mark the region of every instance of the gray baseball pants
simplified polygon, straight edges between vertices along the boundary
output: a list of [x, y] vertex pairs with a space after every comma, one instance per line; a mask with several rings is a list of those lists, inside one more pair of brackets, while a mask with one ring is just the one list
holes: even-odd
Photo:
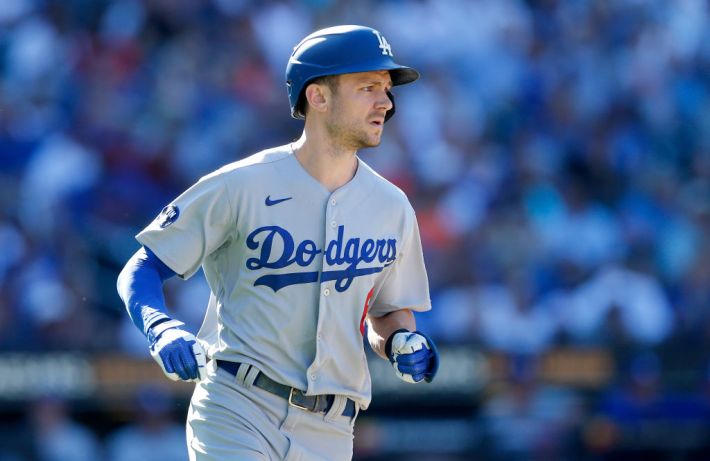
[[344, 397], [338, 396], [328, 413], [315, 413], [289, 405], [288, 400], [252, 385], [257, 373], [240, 373], [236, 377], [216, 366], [213, 360], [208, 366], [208, 377], [196, 385], [189, 408], [186, 427], [189, 461], [274, 461], [278, 460], [297, 461], [330, 461], [351, 460], [353, 455], [353, 429], [355, 417], [342, 416], [342, 412], [346, 401]]

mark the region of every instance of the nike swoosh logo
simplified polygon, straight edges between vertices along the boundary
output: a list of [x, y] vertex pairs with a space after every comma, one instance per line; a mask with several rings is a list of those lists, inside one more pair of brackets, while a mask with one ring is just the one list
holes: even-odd
[[272, 206], [288, 200], [292, 199], [292, 197], [286, 197], [286, 198], [271, 200], [270, 195], [266, 197], [265, 201], [265, 205], [268, 206]]

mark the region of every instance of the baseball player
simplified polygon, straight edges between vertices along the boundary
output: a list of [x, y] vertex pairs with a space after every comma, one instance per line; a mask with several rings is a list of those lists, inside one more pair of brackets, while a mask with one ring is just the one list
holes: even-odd
[[[430, 310], [428, 283], [415, 213], [403, 192], [373, 171], [356, 155], [359, 149], [378, 146], [385, 122], [395, 113], [391, 87], [416, 81], [419, 72], [394, 62], [392, 48], [380, 31], [360, 26], [337, 26], [312, 33], [295, 47], [285, 72], [292, 117], [306, 120], [302, 137], [296, 142], [257, 153], [207, 175], [174, 200], [136, 238], [143, 246], [128, 262], [118, 278], [118, 290], [134, 323], [148, 338], [151, 354], [170, 379], [197, 382], [187, 417], [187, 440], [190, 460], [344, 460], [352, 458], [353, 425], [359, 411], [367, 408], [371, 398], [370, 378], [363, 343], [365, 332], [373, 351], [392, 362], [398, 377], [411, 383], [433, 380], [440, 360], [433, 341], [417, 329], [412, 311]], [[161, 285], [169, 277], [189, 278], [202, 267], [212, 291], [204, 321], [197, 337], [185, 330], [183, 323], [168, 316]]]

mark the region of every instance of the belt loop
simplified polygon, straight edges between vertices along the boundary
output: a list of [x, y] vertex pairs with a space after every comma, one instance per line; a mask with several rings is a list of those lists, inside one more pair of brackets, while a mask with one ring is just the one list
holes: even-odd
[[245, 379], [248, 372], [250, 371], [251, 365], [244, 363], [240, 363], [242, 364], [239, 364], [238, 370], [235, 377], [237, 383], [242, 384], [240, 385], [245, 385]]
[[354, 403], [355, 407], [355, 411], [350, 421], [352, 426], [354, 423], [358, 416], [360, 411], [360, 406], [358, 402], [356, 400]]
[[244, 380], [244, 385], [246, 388], [250, 388], [254, 383], [256, 379], [259, 374], [259, 370], [255, 367], [250, 367], [250, 369], [246, 376]]
[[324, 417], [326, 421], [331, 421], [343, 414], [347, 400], [346, 398], [340, 395], [334, 395], [333, 403], [331, 407], [327, 412]]

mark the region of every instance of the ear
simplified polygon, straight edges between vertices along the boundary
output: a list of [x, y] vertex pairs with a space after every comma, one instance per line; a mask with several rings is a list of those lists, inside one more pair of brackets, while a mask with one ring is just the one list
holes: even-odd
[[314, 84], [310, 84], [306, 87], [305, 96], [310, 107], [310, 109], [321, 113], [327, 111], [328, 102], [331, 96], [330, 90], [326, 85]]

